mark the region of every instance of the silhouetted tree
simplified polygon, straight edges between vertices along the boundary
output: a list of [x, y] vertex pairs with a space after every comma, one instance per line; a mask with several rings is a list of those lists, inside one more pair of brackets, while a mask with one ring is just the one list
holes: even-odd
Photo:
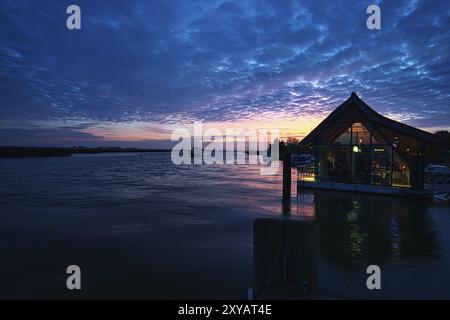
[[450, 132], [446, 130], [440, 130], [435, 132], [436, 135], [445, 136], [450, 136]]
[[286, 142], [286, 147], [288, 151], [289, 152], [294, 154], [295, 153], [300, 153], [299, 142], [301, 141], [296, 137], [294, 137], [290, 136], [292, 137], [287, 137]]
[[446, 130], [441, 130], [436, 132], [435, 131], [435, 136], [436, 135], [440, 136], [444, 143], [446, 147], [446, 149], [450, 149], [450, 132]]
[[441, 162], [450, 163], [450, 132], [446, 130], [440, 130], [434, 133], [439, 136], [440, 136], [445, 147], [445, 151], [440, 155], [439, 160]]

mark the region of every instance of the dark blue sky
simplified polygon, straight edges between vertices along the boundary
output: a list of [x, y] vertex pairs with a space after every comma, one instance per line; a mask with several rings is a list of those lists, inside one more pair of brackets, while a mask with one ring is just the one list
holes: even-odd
[[[370, 105], [382, 114], [431, 131], [450, 128], [450, 2], [446, 0], [336, 1], [322, 0], [300, 1], [281, 0], [227, 1], [150, 0], [132, 1], [14, 1], [0, 0], [0, 145], [97, 145], [112, 144], [146, 146], [163, 146], [172, 128], [178, 124], [201, 120], [226, 126], [230, 124], [271, 121], [294, 134], [303, 135], [355, 91]], [[66, 7], [70, 4], [80, 5], [82, 12], [82, 31], [69, 31], [66, 27]], [[372, 3], [381, 7], [382, 29], [371, 31], [366, 28], [366, 7]]]

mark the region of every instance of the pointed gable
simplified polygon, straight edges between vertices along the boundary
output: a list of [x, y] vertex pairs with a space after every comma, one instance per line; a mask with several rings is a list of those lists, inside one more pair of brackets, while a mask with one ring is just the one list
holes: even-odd
[[332, 144], [354, 123], [361, 123], [368, 131], [372, 130], [373, 135], [380, 143], [389, 144], [394, 144], [398, 136], [402, 136], [406, 139], [420, 141], [420, 143], [439, 143], [439, 137], [427, 132], [396, 121], [392, 120], [381, 115], [374, 110], [363, 101], [353, 92], [349, 98], [339, 106], [300, 142], [300, 146], [309, 146], [317, 144]]

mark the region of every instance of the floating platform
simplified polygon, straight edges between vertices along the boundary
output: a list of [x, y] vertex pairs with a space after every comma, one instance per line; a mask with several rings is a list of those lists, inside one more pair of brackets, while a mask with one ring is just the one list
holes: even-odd
[[406, 188], [389, 186], [371, 185], [363, 184], [343, 183], [323, 181], [311, 181], [297, 180], [297, 188], [321, 189], [326, 190], [332, 190], [352, 192], [359, 193], [366, 193], [386, 195], [399, 196], [418, 196], [428, 198], [432, 198], [433, 193], [426, 190], [413, 190], [410, 188]]

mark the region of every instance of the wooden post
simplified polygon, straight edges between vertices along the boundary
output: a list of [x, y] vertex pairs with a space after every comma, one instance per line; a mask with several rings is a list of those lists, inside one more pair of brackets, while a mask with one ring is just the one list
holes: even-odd
[[319, 259], [319, 251], [318, 228], [316, 224], [310, 221], [271, 219], [255, 219], [254, 224], [254, 271], [253, 292], [255, 299], [301, 298], [312, 294], [318, 287]]
[[290, 204], [291, 192], [291, 155], [290, 153], [286, 153], [284, 154], [283, 163], [283, 203], [284, 205], [288, 205]]
[[284, 232], [283, 221], [279, 219], [256, 219], [254, 222], [253, 233], [253, 289], [253, 294], [255, 299], [259, 299], [267, 289], [276, 284], [284, 282], [284, 252], [283, 248], [284, 236]]
[[415, 155], [411, 157], [411, 185], [412, 189], [417, 190], [423, 190], [424, 188], [424, 166], [423, 157], [420, 155]]
[[285, 278], [287, 283], [291, 283], [297, 285], [297, 286], [306, 284], [308, 293], [314, 292], [318, 289], [319, 273], [319, 239], [318, 226], [312, 221], [292, 221], [285, 221], [286, 234], [285, 247]]

